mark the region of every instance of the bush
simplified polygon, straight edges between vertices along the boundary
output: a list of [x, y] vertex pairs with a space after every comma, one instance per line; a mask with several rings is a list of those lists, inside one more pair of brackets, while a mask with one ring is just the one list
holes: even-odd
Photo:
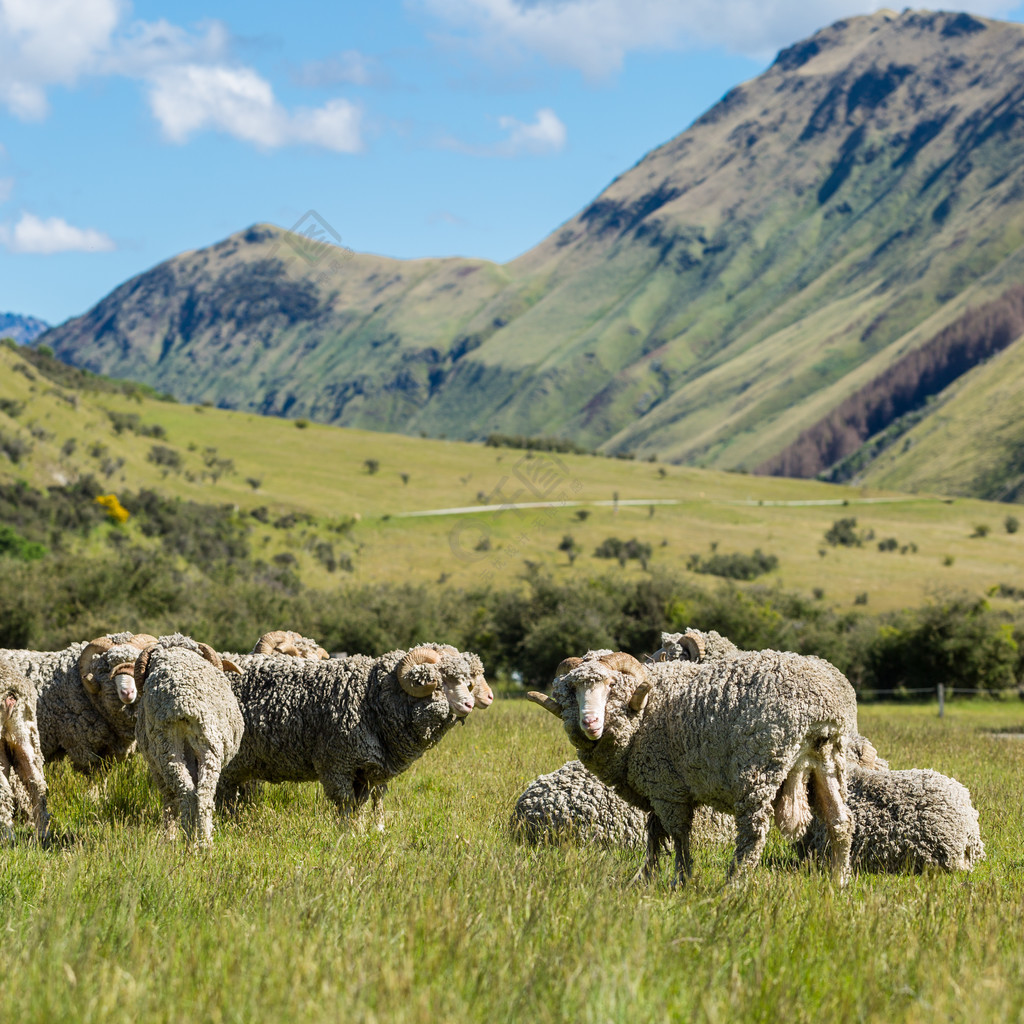
[[986, 524], [976, 524], [973, 533], [971, 534], [972, 538], [986, 538], [990, 531], [990, 527]]
[[898, 539], [890, 537], [878, 542], [878, 550], [882, 552], [888, 552], [897, 550], [899, 547]]
[[759, 548], [749, 555], [738, 553], [719, 553], [714, 550], [710, 556], [704, 557], [694, 554], [689, 557], [687, 567], [690, 571], [739, 580], [752, 580], [777, 568], [778, 564], [777, 556], [763, 553]]
[[595, 549], [594, 557], [612, 559], [617, 559], [624, 568], [628, 560], [637, 560], [641, 562], [642, 568], [646, 570], [652, 554], [652, 546], [635, 538], [625, 541], [615, 537], [609, 537]]
[[18, 559], [22, 561], [34, 561], [44, 558], [48, 551], [42, 544], [28, 540], [6, 524], [0, 524], [0, 557], [9, 557]]
[[170, 471], [180, 472], [183, 466], [183, 457], [179, 451], [163, 445], [153, 445], [147, 456], [147, 460]]
[[857, 521], [856, 517], [846, 517], [833, 522], [832, 527], [825, 533], [824, 538], [826, 542], [834, 546], [860, 547], [863, 541], [861, 536], [856, 532]]
[[0, 454], [6, 455], [12, 463], [19, 464], [22, 458], [32, 451], [32, 444], [16, 434], [0, 431]]
[[1019, 528], [1019, 520], [1014, 515], [1007, 515], [1004, 520], [1004, 525], [1005, 531], [1009, 534], [1013, 534], [1017, 532]]

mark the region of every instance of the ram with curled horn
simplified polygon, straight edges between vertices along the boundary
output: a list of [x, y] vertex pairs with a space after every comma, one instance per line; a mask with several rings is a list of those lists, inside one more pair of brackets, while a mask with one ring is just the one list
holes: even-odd
[[135, 745], [135, 688], [133, 667], [141, 648], [155, 638], [144, 634], [123, 632], [108, 634], [87, 642], [77, 642], [59, 651], [1, 650], [0, 655], [31, 682], [37, 693], [37, 720], [42, 754], [47, 762], [67, 757], [77, 771], [92, 772], [109, 761], [125, 758]]
[[251, 653], [263, 655], [281, 655], [293, 657], [324, 660], [330, 657], [329, 653], [314, 640], [292, 630], [275, 630], [263, 634], [258, 640]]

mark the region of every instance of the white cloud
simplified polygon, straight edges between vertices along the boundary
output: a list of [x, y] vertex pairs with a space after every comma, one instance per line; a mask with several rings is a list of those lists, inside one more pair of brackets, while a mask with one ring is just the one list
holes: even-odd
[[361, 113], [358, 107], [343, 99], [335, 99], [316, 109], [299, 108], [291, 114], [276, 101], [271, 85], [252, 69], [241, 67], [187, 65], [167, 67], [154, 77], [150, 98], [151, 109], [169, 140], [181, 143], [200, 130], [221, 131], [264, 148], [274, 148], [293, 143], [307, 143], [340, 152], [358, 152], [362, 147], [360, 129]]
[[[202, 129], [220, 131], [267, 149], [301, 142], [345, 154], [362, 150], [361, 109], [343, 98], [332, 99], [320, 107], [287, 110], [276, 100], [271, 85], [253, 69], [229, 62], [230, 35], [222, 22], [210, 20], [189, 31], [165, 20], [126, 22], [129, 11], [127, 0], [0, 0], [0, 104], [22, 120], [41, 120], [49, 113], [47, 90], [55, 86], [72, 87], [84, 76], [121, 76], [148, 84], [151, 110], [168, 139], [181, 143]], [[357, 78], [361, 71], [348, 50], [349, 71]]]
[[58, 217], [42, 219], [26, 211], [13, 228], [5, 225], [0, 227], [0, 241], [10, 252], [30, 254], [50, 254], [73, 251], [97, 252], [114, 250], [116, 246], [111, 238], [98, 230], [77, 228]]
[[[618, 70], [628, 52], [638, 50], [698, 49], [718, 46], [761, 59], [839, 19], [884, 8], [887, 3], [850, 0], [410, 0], [427, 9], [486, 50], [509, 53], [536, 53], [552, 62], [575, 67], [594, 79]], [[978, 0], [971, 5], [971, 12], [990, 15], [1005, 14], [1019, 5], [1013, 0]]]
[[567, 136], [566, 126], [550, 108], [543, 108], [537, 111], [535, 119], [531, 124], [510, 116], [502, 116], [497, 119], [499, 125], [506, 134], [501, 141], [487, 145], [468, 143], [453, 137], [445, 137], [438, 142], [441, 147], [470, 155], [482, 157], [512, 157], [526, 155], [548, 155], [558, 152], [564, 147]]
[[508, 138], [497, 147], [501, 155], [514, 155], [525, 154], [540, 155], [559, 151], [564, 147], [566, 139], [566, 128], [564, 124], [550, 108], [543, 108], [537, 111], [536, 118], [532, 124], [522, 122], [511, 116], [503, 116], [499, 118], [500, 127], [508, 132]]

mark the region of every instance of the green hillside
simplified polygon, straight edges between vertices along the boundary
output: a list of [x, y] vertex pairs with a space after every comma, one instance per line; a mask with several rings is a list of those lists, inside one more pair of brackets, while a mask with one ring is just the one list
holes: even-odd
[[[1024, 533], [1005, 533], [1007, 506], [971, 500], [948, 501], [825, 484], [590, 456], [562, 455], [353, 430], [158, 400], [127, 384], [128, 394], [40, 355], [0, 346], [0, 450], [0, 486], [21, 480], [35, 489], [69, 487], [91, 474], [104, 492], [124, 496], [146, 490], [206, 507], [228, 507], [258, 558], [296, 571], [307, 586], [324, 587], [342, 582], [443, 581], [453, 587], [515, 585], [528, 564], [549, 568], [560, 580], [614, 570], [630, 580], [664, 569], [712, 586], [716, 577], [690, 571], [691, 555], [764, 553], [778, 557], [778, 567], [758, 578], [842, 608], [860, 598], [870, 612], [919, 604], [930, 596], [959, 588], [977, 596], [1020, 579], [1024, 568]], [[646, 570], [636, 558], [620, 563], [593, 554], [610, 537], [651, 546]], [[86, 550], [102, 550], [117, 533], [151, 544], [131, 518], [123, 527], [111, 522], [87, 535]], [[835, 520], [853, 516], [865, 540], [861, 547], [832, 546], [823, 539]], [[547, 501], [565, 503], [553, 508], [501, 509], [504, 504]], [[414, 514], [482, 505], [487, 509], [471, 514]], [[575, 564], [561, 546], [568, 535], [574, 543]], [[880, 551], [877, 544], [895, 537], [896, 550]]]
[[48, 332], [43, 341], [70, 363], [167, 388], [181, 399], [375, 430], [479, 440], [493, 432], [567, 437], [589, 446], [682, 464], [749, 470], [768, 464], [830, 411], [971, 308], [1000, 296], [1024, 271], [1024, 26], [958, 14], [907, 11], [846, 19], [783, 51], [763, 75], [736, 88], [683, 133], [647, 155], [538, 246], [506, 266], [466, 259], [395, 260], [320, 247], [271, 226], [258, 224], [211, 247], [176, 257], [126, 283], [86, 314]]

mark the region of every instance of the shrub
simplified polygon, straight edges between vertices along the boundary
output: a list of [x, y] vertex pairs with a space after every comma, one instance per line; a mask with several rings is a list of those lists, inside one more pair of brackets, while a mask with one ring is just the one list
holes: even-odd
[[832, 527], [825, 533], [824, 538], [826, 542], [834, 546], [846, 546], [850, 547], [862, 545], [862, 537], [856, 532], [857, 522], [856, 517], [846, 517], [833, 522]]
[[1019, 528], [1019, 520], [1014, 515], [1007, 515], [1004, 520], [1004, 525], [1005, 531], [1009, 534], [1013, 534], [1017, 532]]
[[566, 554], [570, 565], [573, 565], [581, 550], [580, 546], [576, 542], [572, 535], [566, 534], [563, 537], [558, 546], [558, 550]]
[[648, 543], [641, 542], [635, 537], [626, 542], [616, 537], [610, 537], [601, 543], [594, 552], [594, 557], [602, 558], [617, 559], [621, 566], [625, 567], [627, 560], [636, 560], [641, 562], [642, 568], [646, 569], [652, 554], [652, 546]]
[[180, 472], [183, 467], [183, 457], [179, 451], [163, 445], [153, 445], [147, 456], [147, 460], [170, 471]]
[[896, 538], [890, 537], [878, 542], [878, 550], [882, 552], [888, 552], [897, 550], [899, 547], [899, 543]]
[[99, 495], [93, 500], [99, 505], [104, 508], [109, 518], [114, 522], [121, 524], [127, 521], [131, 514], [122, 505], [115, 494], [109, 494], [107, 495]]
[[373, 475], [377, 473], [380, 467], [379, 460], [370, 458], [365, 460], [364, 461], [363, 465], [369, 475]]
[[0, 430], [0, 453], [4, 454], [13, 464], [19, 464], [22, 458], [32, 451], [32, 444], [16, 434], [11, 434]]
[[990, 527], [986, 524], [976, 524], [973, 533], [971, 534], [972, 538], [984, 538], [990, 533]]
[[47, 550], [41, 543], [30, 541], [22, 536], [8, 525], [0, 523], [0, 555], [26, 561], [33, 561], [41, 559], [47, 554]]
[[13, 399], [5, 398], [0, 398], [0, 413], [3, 413], [13, 419], [18, 418], [24, 410], [26, 404]]
[[710, 556], [704, 557], [694, 554], [689, 557], [687, 567], [690, 571], [739, 580], [750, 580], [778, 568], [778, 556], [763, 553], [759, 548], [749, 555], [738, 553], [720, 553], [713, 549]]

